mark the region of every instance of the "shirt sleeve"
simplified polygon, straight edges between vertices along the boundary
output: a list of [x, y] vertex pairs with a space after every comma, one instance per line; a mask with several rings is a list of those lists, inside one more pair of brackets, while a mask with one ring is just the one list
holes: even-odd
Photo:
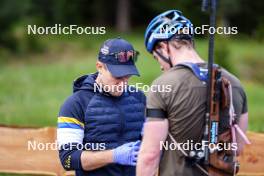
[[242, 89], [240, 90], [243, 102], [242, 109], [242, 114], [247, 113], [248, 112], [247, 97], [245, 92], [244, 89]]
[[238, 86], [233, 88], [233, 100], [234, 110], [235, 108], [236, 119], [239, 121], [242, 114], [247, 113], [248, 111], [247, 99], [246, 94], [242, 86]]
[[[147, 110], [146, 114], [147, 118], [166, 118], [166, 107], [164, 99], [162, 96], [161, 92], [154, 89], [150, 89], [150, 90], [147, 95], [147, 103], [146, 101]], [[154, 81], [152, 85], [150, 86], [155, 87], [159, 86], [160, 85], [156, 82], [158, 81]]]
[[77, 100], [75, 99], [74, 94], [67, 99], [61, 107], [60, 110], [58, 117], [57, 130], [57, 141], [59, 149], [59, 156], [64, 169], [69, 170], [82, 170], [80, 158], [82, 152], [82, 148], [81, 147], [83, 143], [84, 131], [84, 127], [83, 112], [81, 106]]

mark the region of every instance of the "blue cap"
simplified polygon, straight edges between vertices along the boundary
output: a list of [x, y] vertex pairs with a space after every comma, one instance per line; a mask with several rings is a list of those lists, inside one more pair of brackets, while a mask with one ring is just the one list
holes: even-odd
[[107, 67], [111, 74], [115, 77], [121, 77], [131, 75], [135, 75], [140, 76], [138, 71], [133, 60], [130, 59], [129, 61], [125, 62], [119, 62], [118, 59], [116, 59], [114, 55], [112, 55], [110, 54], [117, 53], [127, 51], [134, 51], [134, 49], [132, 45], [128, 42], [125, 40], [121, 38], [116, 38], [114, 39], [109, 39], [104, 42], [100, 49], [98, 59], [101, 62], [105, 63]]

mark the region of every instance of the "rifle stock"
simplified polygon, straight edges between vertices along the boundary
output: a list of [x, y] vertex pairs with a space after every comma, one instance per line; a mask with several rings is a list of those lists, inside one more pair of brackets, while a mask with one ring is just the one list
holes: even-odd
[[[230, 103], [230, 96], [228, 92], [228, 87], [230, 86], [230, 82], [221, 75], [221, 69], [217, 66], [213, 66], [212, 71], [212, 78], [210, 88], [210, 102], [207, 104], [210, 105], [209, 120], [209, 133], [208, 138], [209, 144], [227, 144], [231, 145], [233, 140], [232, 137], [231, 127], [232, 123], [226, 130], [220, 134], [219, 125], [221, 121], [220, 120], [220, 111], [224, 112], [227, 109], [229, 109]], [[208, 149], [208, 161], [207, 168], [209, 176], [228, 176], [235, 175], [238, 171], [238, 163], [236, 159], [236, 153], [233, 149], [227, 150], [226, 149], [222, 150], [212, 150]], [[229, 119], [233, 117], [228, 116]]]

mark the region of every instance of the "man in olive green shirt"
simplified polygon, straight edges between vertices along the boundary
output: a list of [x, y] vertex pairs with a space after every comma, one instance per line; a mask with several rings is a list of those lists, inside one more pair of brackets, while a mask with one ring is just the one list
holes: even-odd
[[[184, 143], [191, 141], [194, 143], [201, 142], [205, 124], [205, 117], [207, 94], [206, 87], [206, 83], [197, 77], [192, 70], [181, 65], [183, 63], [190, 63], [197, 66], [201, 70], [206, 70], [207, 66], [203, 59], [200, 58], [194, 48], [193, 37], [193, 33], [184, 33], [183, 30], [193, 29], [190, 21], [181, 14], [181, 12], [175, 10], [171, 10], [163, 13], [151, 21], [146, 31], [145, 38], [145, 44], [147, 49], [159, 63], [164, 72], [152, 84], [156, 86], [162, 86], [171, 85], [171, 91], [153, 91], [148, 93], [147, 100], [147, 120], [144, 126], [144, 134], [137, 165], [137, 176], [153, 176], [158, 170], [159, 176], [198, 176], [207, 175], [200, 169], [199, 169], [189, 162], [181, 151], [170, 148], [161, 151], [161, 145], [166, 143], [170, 146], [174, 141], [167, 135], [170, 134], [179, 143]], [[223, 68], [221, 74], [230, 81], [232, 86], [233, 103], [238, 124], [243, 131], [246, 132], [248, 121], [247, 106], [246, 95], [238, 79]], [[161, 28], [167, 25], [172, 28], [175, 28], [174, 33], [167, 31], [163, 34]], [[243, 143], [239, 136], [237, 140], [239, 154], [243, 148]]]

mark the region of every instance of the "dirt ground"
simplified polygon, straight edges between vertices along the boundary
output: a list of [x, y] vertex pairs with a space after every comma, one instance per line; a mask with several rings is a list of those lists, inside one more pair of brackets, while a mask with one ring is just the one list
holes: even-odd
[[[53, 144], [56, 138], [56, 129], [51, 127], [41, 128], [28, 128], [6, 127], [0, 127], [1, 144], [0, 147], [0, 172], [5, 173], [33, 174], [40, 175], [73, 175], [73, 172], [65, 172], [63, 168], [61, 167], [55, 145]], [[257, 176], [264, 175], [264, 134], [249, 132], [248, 135], [253, 145], [246, 146], [243, 155], [239, 158], [241, 166], [240, 170], [239, 175], [250, 176]], [[47, 148], [49, 150], [44, 150]]]
[[239, 175], [252, 176], [264, 176], [264, 134], [262, 133], [258, 133], [248, 132], [247, 134], [251, 142], [251, 145], [247, 145], [244, 150], [242, 155], [239, 157], [240, 165], [241, 165]]

